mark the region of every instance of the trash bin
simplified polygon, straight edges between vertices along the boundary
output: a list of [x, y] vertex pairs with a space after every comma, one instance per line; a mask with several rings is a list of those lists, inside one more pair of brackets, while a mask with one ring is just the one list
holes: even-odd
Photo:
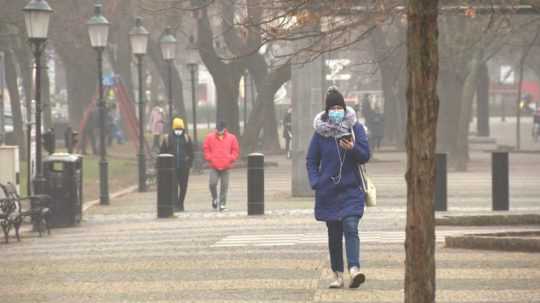
[[47, 181], [46, 194], [50, 196], [52, 201], [50, 206], [52, 214], [50, 220], [51, 227], [65, 227], [79, 224], [82, 218], [82, 195], [83, 191], [82, 184], [82, 156], [74, 154], [56, 153], [46, 158], [43, 163], [45, 177]]

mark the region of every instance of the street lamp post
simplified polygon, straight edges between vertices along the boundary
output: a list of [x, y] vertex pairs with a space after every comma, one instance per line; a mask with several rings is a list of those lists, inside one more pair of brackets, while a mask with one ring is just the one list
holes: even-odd
[[136, 20], [136, 24], [129, 34], [132, 53], [137, 57], [137, 61], [139, 86], [139, 140], [138, 161], [139, 177], [138, 188], [139, 192], [146, 192], [146, 182], [144, 142], [144, 101], [144, 84], [142, 67], [143, 63], [143, 58], [147, 51], [147, 47], [149, 32], [142, 26], [142, 20], [139, 16]]
[[87, 22], [91, 45], [97, 51], [98, 75], [98, 81], [99, 99], [98, 99], [100, 130], [100, 161], [99, 165], [100, 175], [100, 205], [109, 205], [108, 180], [108, 164], [106, 158], [105, 129], [105, 116], [106, 114], [105, 101], [103, 97], [103, 78], [102, 74], [103, 58], [103, 52], [107, 45], [109, 27], [109, 23], [102, 13], [102, 4], [95, 4], [95, 15]]
[[168, 68], [168, 82], [169, 112], [169, 125], [171, 125], [173, 117], [173, 111], [172, 76], [172, 65], [175, 58], [176, 52], [176, 38], [172, 35], [170, 27], [167, 27], [160, 40], [160, 45], [163, 59], [167, 62]]
[[198, 58], [198, 49], [194, 40], [194, 36], [190, 36], [188, 46], [186, 50], [187, 64], [189, 68], [190, 72], [191, 80], [192, 109], [193, 121], [193, 138], [194, 160], [194, 169], [196, 172], [200, 172], [202, 168], [202, 156], [200, 152], [198, 141], [197, 128], [197, 100], [196, 91], [198, 68], [199, 61]]
[[35, 59], [36, 72], [35, 83], [35, 101], [36, 143], [36, 176], [33, 181], [34, 193], [39, 194], [44, 193], [46, 180], [43, 175], [42, 161], [41, 114], [41, 76], [42, 72], [41, 57], [46, 45], [50, 17], [53, 11], [45, 0], [32, 0], [23, 8], [26, 28], [29, 40], [33, 47], [33, 52]]

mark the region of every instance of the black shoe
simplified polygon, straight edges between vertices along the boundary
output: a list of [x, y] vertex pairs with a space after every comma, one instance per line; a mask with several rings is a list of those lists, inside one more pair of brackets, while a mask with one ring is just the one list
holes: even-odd
[[217, 209], [217, 201], [218, 200], [214, 199], [212, 201], [212, 207], [213, 209]]

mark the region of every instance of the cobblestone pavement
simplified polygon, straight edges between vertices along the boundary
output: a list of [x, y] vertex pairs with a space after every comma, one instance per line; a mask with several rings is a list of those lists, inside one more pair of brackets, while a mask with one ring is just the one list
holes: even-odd
[[[368, 280], [359, 289], [328, 290], [330, 275], [324, 225], [313, 220], [312, 198], [292, 198], [287, 194], [290, 183], [287, 162], [276, 158], [269, 159], [279, 162], [279, 166], [268, 168], [266, 176], [266, 215], [247, 217], [246, 212], [246, 179], [243, 170], [233, 170], [227, 212], [217, 213], [211, 210], [206, 175], [192, 175], [185, 211], [169, 219], [156, 219], [156, 192], [134, 193], [112, 200], [110, 206], [89, 208], [81, 227], [54, 229], [52, 235], [41, 238], [27, 231], [21, 242], [0, 246], [0, 302], [403, 302], [404, 261], [405, 187], [403, 179], [404, 162], [400, 153], [379, 154], [369, 168], [378, 188], [380, 206], [367, 210], [360, 227], [362, 244], [361, 263]], [[446, 235], [498, 230], [526, 230], [538, 228], [533, 226], [504, 227], [439, 227], [436, 255], [437, 269], [437, 302], [540, 302], [540, 254], [466, 250], [445, 248], [441, 238]], [[470, 172], [449, 174], [449, 212], [436, 215], [490, 213], [490, 195], [489, 154], [474, 154]], [[539, 175], [530, 168], [539, 167], [539, 156], [521, 154], [511, 156], [511, 213], [540, 213]]]

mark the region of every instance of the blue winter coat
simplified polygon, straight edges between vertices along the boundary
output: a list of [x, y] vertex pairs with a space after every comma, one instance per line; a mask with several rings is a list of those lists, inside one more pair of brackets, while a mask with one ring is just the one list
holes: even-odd
[[[353, 127], [356, 141], [352, 150], [348, 151], [343, 150], [336, 142], [335, 137], [325, 137], [316, 132], [313, 136], [311, 140], [306, 159], [307, 170], [311, 187], [316, 191], [315, 196], [315, 216], [318, 221], [333, 221], [340, 220], [348, 216], [355, 215], [362, 216], [364, 209], [364, 194], [361, 188], [361, 181], [358, 168], [358, 164], [366, 163], [370, 157], [370, 151], [364, 127], [360, 123], [356, 123]], [[341, 179], [336, 183], [340, 165], [340, 161], [338, 151], [341, 153], [341, 157], [345, 159], [342, 170]]]

